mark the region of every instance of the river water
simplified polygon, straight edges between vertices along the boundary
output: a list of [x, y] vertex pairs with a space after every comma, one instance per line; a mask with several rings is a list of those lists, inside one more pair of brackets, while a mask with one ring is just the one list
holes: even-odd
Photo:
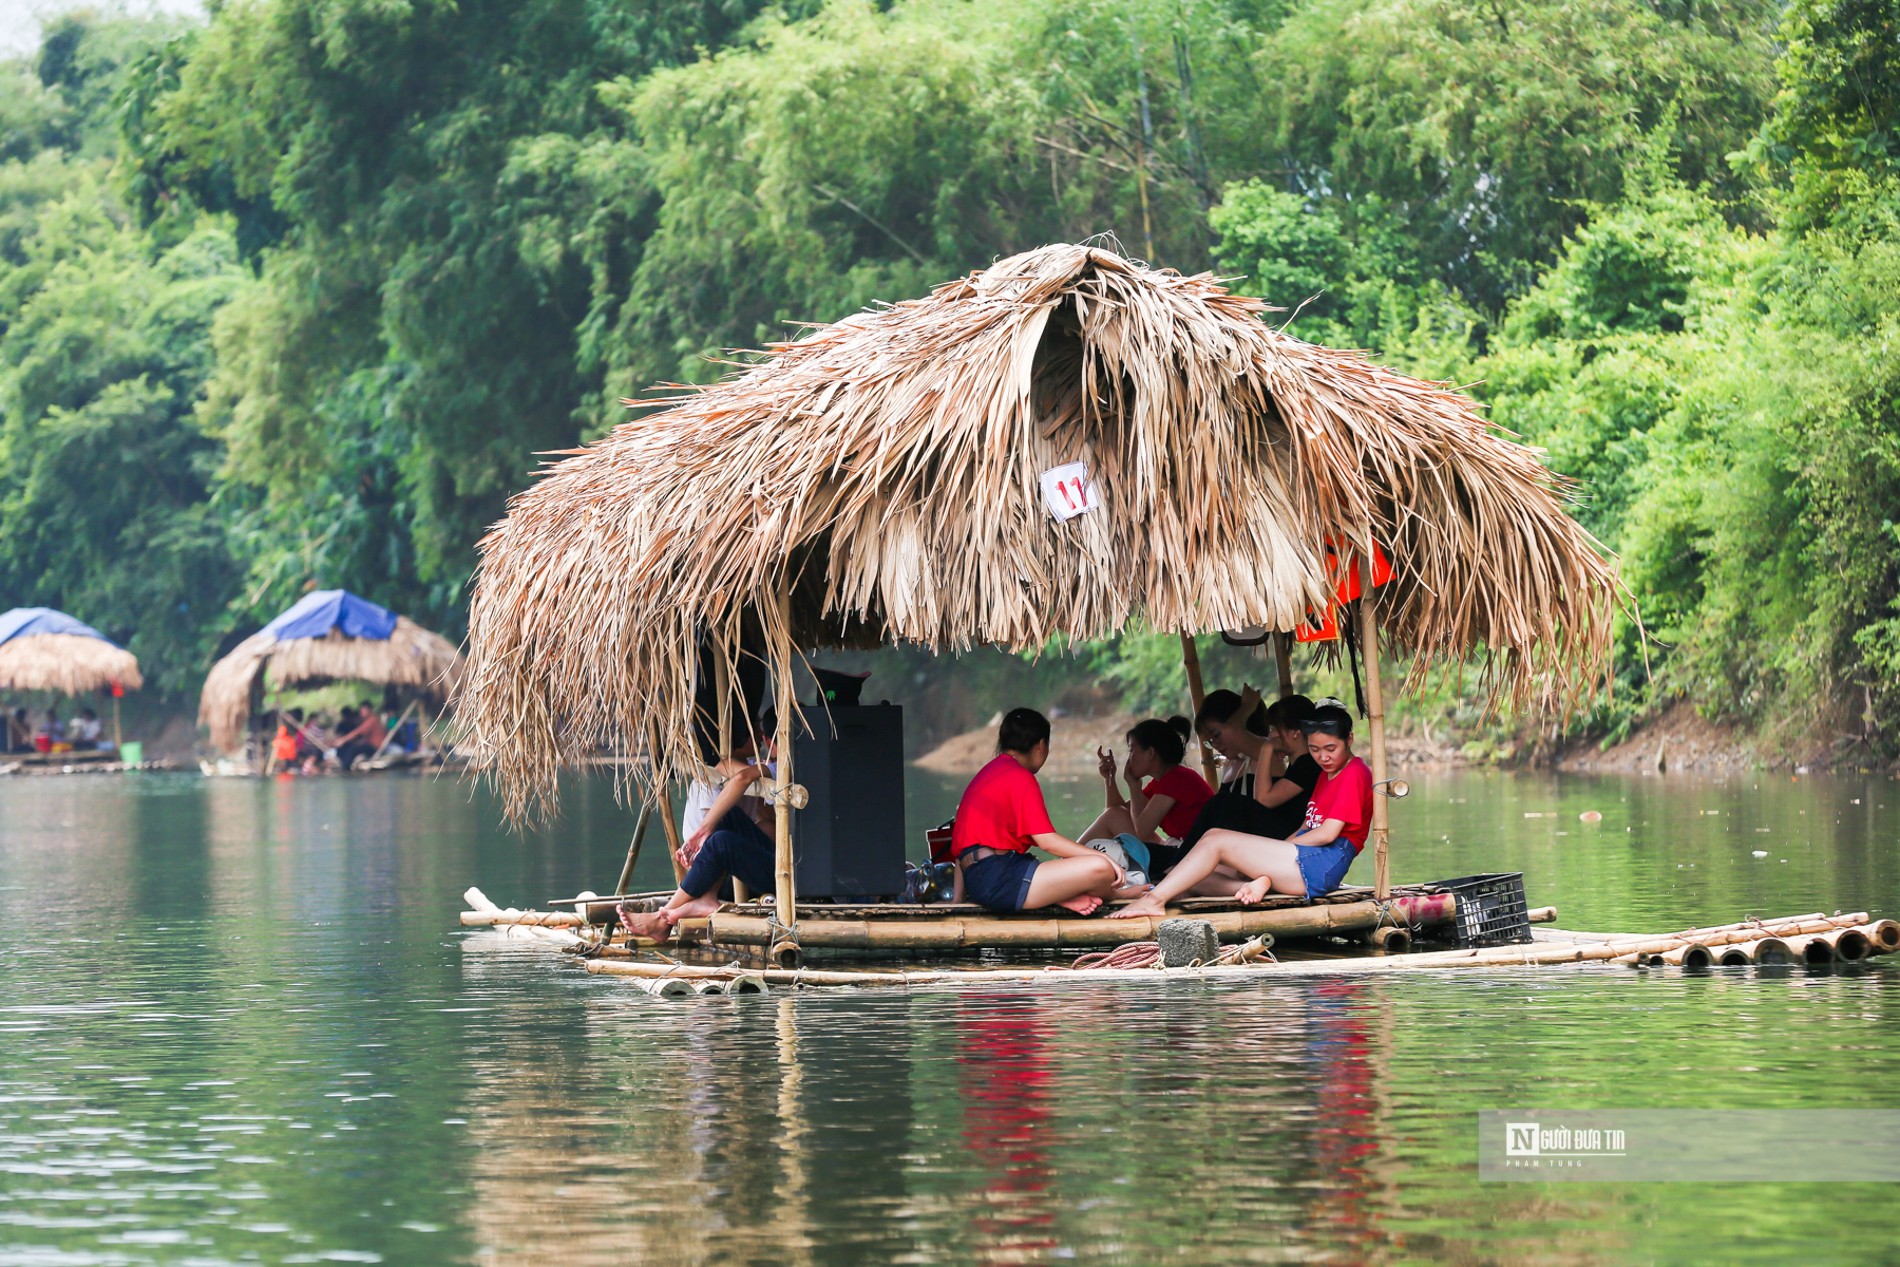
[[[947, 992], [656, 999], [536, 949], [456, 926], [465, 886], [522, 906], [613, 881], [631, 822], [600, 783], [577, 786], [561, 823], [525, 839], [504, 833], [486, 796], [452, 780], [407, 777], [261, 782], [152, 775], [0, 779], [0, 1264], [447, 1263], [1091, 1263], [1400, 1262], [1519, 1263], [1892, 1262], [1894, 1191], [1855, 1180], [1853, 1140], [1830, 1173], [1793, 1173], [1782, 1184], [1499, 1184], [1477, 1178], [1476, 1111], [1491, 1108], [1900, 1108], [1900, 962], [1827, 970], [1723, 970], [1703, 976], [1606, 968], [1112, 988], [1014, 986]], [[1394, 873], [1401, 880], [1516, 869], [1568, 927], [1665, 928], [1819, 909], [1900, 910], [1900, 785], [1881, 778], [1614, 779], [1454, 774], [1420, 778], [1394, 813]], [[914, 774], [910, 817], [920, 826], [945, 816], [955, 785]], [[1052, 788], [1059, 824], [1080, 825], [1095, 788]], [[669, 878], [657, 847], [641, 863], [646, 886]]]

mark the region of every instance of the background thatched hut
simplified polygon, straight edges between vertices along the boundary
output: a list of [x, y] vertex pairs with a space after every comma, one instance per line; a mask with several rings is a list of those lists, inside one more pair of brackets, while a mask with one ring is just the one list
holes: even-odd
[[267, 669], [270, 682], [281, 688], [340, 679], [448, 693], [460, 671], [461, 655], [450, 641], [386, 609], [342, 589], [310, 593], [230, 652], [213, 667], [202, 689], [199, 723], [207, 727], [217, 751], [234, 752], [243, 746], [246, 726]]
[[108, 688], [141, 689], [144, 683], [135, 657], [90, 626], [53, 608], [15, 608], [0, 615], [0, 690], [52, 691], [71, 696]]
[[[1109, 635], [1137, 617], [1158, 630], [1291, 629], [1332, 594], [1325, 543], [1377, 540], [1396, 570], [1376, 601], [1386, 643], [1410, 659], [1412, 673], [1476, 655], [1496, 688], [1541, 701], [1592, 689], [1605, 662], [1616, 589], [1611, 565], [1564, 509], [1565, 488], [1531, 449], [1492, 432], [1466, 396], [1285, 335], [1262, 319], [1263, 303], [1232, 294], [1212, 278], [1149, 269], [1101, 249], [1059, 244], [1013, 257], [916, 299], [816, 328], [706, 390], [640, 404], [667, 405], [554, 464], [483, 541], [471, 612], [471, 668], [459, 714], [513, 813], [550, 807], [563, 759], [597, 745], [653, 747], [664, 780], [693, 761], [694, 686], [706, 646], [730, 668], [744, 641], [783, 669], [794, 649], [903, 640], [946, 651], [986, 642], [1013, 649]], [[1060, 523], [1043, 504], [1042, 472], [1084, 461], [1101, 509]]]

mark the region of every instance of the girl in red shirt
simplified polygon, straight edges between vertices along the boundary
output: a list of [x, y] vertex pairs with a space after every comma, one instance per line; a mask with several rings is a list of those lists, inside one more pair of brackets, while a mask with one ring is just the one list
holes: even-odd
[[[1302, 723], [1310, 754], [1323, 773], [1311, 796], [1302, 827], [1285, 841], [1226, 830], [1208, 831], [1166, 878], [1145, 896], [1113, 913], [1109, 918], [1164, 915], [1166, 902], [1205, 884], [1249, 904], [1272, 892], [1316, 898], [1337, 888], [1365, 841], [1371, 822], [1373, 783], [1369, 768], [1351, 753], [1352, 716], [1342, 708], [1325, 705]], [[1236, 887], [1214, 875], [1219, 866], [1250, 879]]]
[[1166, 871], [1187, 851], [1162, 844], [1161, 832], [1177, 843], [1187, 834], [1214, 793], [1202, 775], [1183, 764], [1192, 727], [1186, 717], [1174, 717], [1165, 721], [1153, 718], [1142, 721], [1125, 734], [1130, 750], [1121, 772], [1130, 789], [1125, 797], [1120, 788], [1112, 750], [1099, 750], [1099, 770], [1106, 784], [1106, 810], [1076, 838], [1084, 842], [1117, 837], [1130, 857], [1151, 878]]

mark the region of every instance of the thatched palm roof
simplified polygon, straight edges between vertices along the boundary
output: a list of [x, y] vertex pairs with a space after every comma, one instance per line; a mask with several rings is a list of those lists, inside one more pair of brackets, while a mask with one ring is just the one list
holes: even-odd
[[[767, 647], [787, 630], [799, 647], [898, 639], [945, 651], [987, 642], [1015, 649], [1108, 635], [1138, 617], [1155, 629], [1292, 628], [1331, 591], [1321, 549], [1326, 537], [1363, 541], [1368, 523], [1398, 572], [1378, 594], [1388, 640], [1421, 674], [1428, 664], [1479, 655], [1500, 684], [1528, 697], [1590, 687], [1604, 663], [1616, 586], [1611, 565], [1564, 509], [1565, 488], [1530, 449], [1491, 432], [1466, 396], [1282, 334], [1262, 319], [1263, 303], [1231, 294], [1212, 278], [1149, 269], [1103, 250], [1060, 244], [1016, 256], [913, 300], [816, 328], [706, 390], [638, 404], [667, 405], [554, 464], [483, 541], [471, 613], [471, 672], [460, 712], [516, 812], [552, 800], [557, 765], [580, 746], [656, 738], [666, 774], [690, 762], [695, 635], [708, 631], [719, 654], [734, 655], [742, 620], [762, 621]], [[1041, 471], [1081, 459], [1100, 489], [1102, 510], [1059, 524], [1041, 502]], [[788, 584], [795, 597], [783, 621], [774, 596]]]
[[143, 682], [136, 657], [84, 623], [51, 608], [19, 608], [0, 614], [0, 690], [48, 691], [77, 696], [117, 684], [126, 689], [142, 689]]
[[[280, 687], [335, 680], [351, 680], [383, 685], [400, 685], [446, 692], [453, 688], [461, 668], [461, 656], [453, 643], [408, 619], [346, 594], [351, 613], [369, 611], [377, 617], [367, 630], [349, 621], [295, 619], [307, 609], [342, 592], [328, 591], [311, 595], [244, 641], [214, 665], [202, 689], [199, 723], [209, 728], [212, 744], [226, 753], [241, 748], [258, 678], [268, 669], [269, 680]], [[315, 636], [282, 636], [300, 630]], [[350, 628], [372, 636], [354, 636]]]

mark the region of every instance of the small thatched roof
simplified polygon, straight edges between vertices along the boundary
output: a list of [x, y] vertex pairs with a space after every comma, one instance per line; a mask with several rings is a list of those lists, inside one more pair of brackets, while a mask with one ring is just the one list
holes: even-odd
[[213, 745], [221, 752], [241, 747], [259, 676], [268, 670], [269, 681], [280, 687], [335, 680], [356, 680], [381, 685], [403, 685], [448, 693], [454, 687], [461, 669], [461, 657], [454, 644], [408, 619], [342, 591], [325, 591], [310, 595], [241, 643], [215, 665], [202, 688], [199, 723], [209, 729]]
[[[651, 734], [668, 775], [692, 761], [694, 649], [703, 634], [720, 656], [736, 656], [743, 625], [770, 648], [787, 632], [799, 648], [902, 640], [945, 651], [988, 642], [1013, 649], [1109, 635], [1136, 618], [1161, 631], [1201, 632], [1254, 625], [1288, 630], [1328, 600], [1325, 539], [1364, 541], [1368, 523], [1397, 574], [1378, 594], [1387, 643], [1412, 659], [1412, 671], [1477, 654], [1499, 685], [1526, 699], [1591, 689], [1605, 662], [1616, 587], [1611, 564], [1564, 509], [1566, 488], [1532, 450], [1492, 432], [1466, 396], [1279, 333], [1260, 301], [1233, 295], [1212, 278], [1149, 269], [1103, 250], [1061, 244], [1018, 255], [913, 300], [817, 328], [708, 389], [639, 405], [667, 405], [554, 464], [483, 541], [471, 612], [471, 671], [460, 715], [515, 812], [551, 802], [562, 758], [595, 744], [637, 745]], [[1042, 501], [1041, 472], [1081, 460], [1100, 491], [1101, 510], [1058, 523]], [[794, 596], [783, 618], [775, 596], [788, 585]]]
[[117, 684], [126, 689], [141, 689], [143, 682], [136, 658], [92, 627], [51, 608], [17, 608], [0, 614], [0, 690], [54, 691], [64, 695], [81, 695]]

